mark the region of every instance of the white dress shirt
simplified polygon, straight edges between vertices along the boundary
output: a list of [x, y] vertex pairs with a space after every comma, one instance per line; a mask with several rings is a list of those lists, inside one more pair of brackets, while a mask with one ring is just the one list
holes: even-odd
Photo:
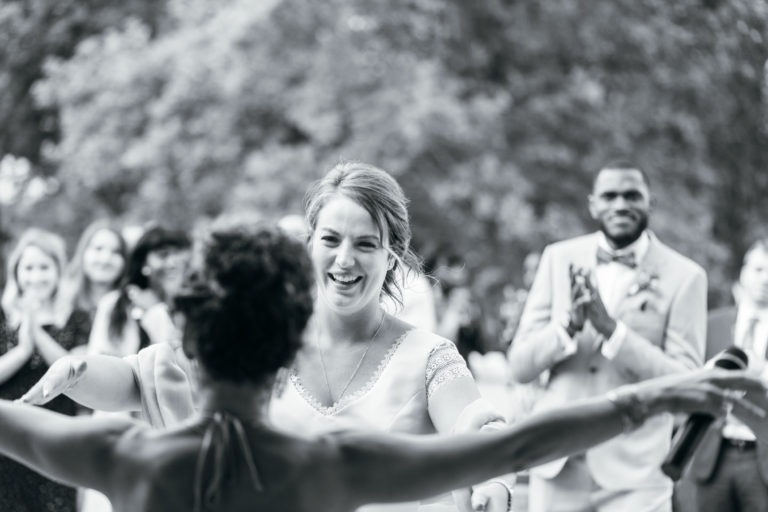
[[[734, 344], [747, 353], [749, 360], [749, 370], [760, 374], [764, 380], [768, 378], [768, 366], [766, 362], [766, 351], [768, 347], [768, 310], [764, 308], [759, 308], [742, 298], [738, 309], [736, 321], [734, 328]], [[723, 429], [723, 437], [742, 440], [755, 440], [755, 436], [751, 429], [729, 414]], [[749, 332], [750, 324], [756, 321], [752, 337]]]
[[[622, 299], [626, 296], [636, 279], [637, 267], [633, 268], [618, 262], [612, 262], [596, 264], [594, 270], [594, 276], [600, 296], [609, 315], [614, 317]], [[637, 240], [628, 246], [616, 251], [611, 248], [603, 232], [599, 234], [598, 246], [603, 249], [613, 254], [621, 254], [634, 253], [635, 261], [639, 264], [647, 252], [650, 244], [650, 238], [647, 232], [643, 232]], [[614, 358], [618, 352], [626, 337], [627, 328], [622, 322], [617, 321], [616, 329], [609, 339], [605, 340], [601, 338], [597, 340], [601, 345], [600, 349], [603, 356], [610, 360]], [[569, 336], [563, 325], [558, 330], [558, 336], [562, 349], [562, 359], [568, 357], [577, 351], [577, 342]]]

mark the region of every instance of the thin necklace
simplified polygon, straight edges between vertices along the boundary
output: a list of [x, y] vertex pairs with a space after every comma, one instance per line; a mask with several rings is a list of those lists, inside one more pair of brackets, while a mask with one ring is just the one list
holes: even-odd
[[337, 399], [334, 398], [327, 372], [322, 350], [319, 344], [318, 336], [315, 337], [315, 341], [324, 378], [331, 400], [333, 404], [339, 403], [343, 397], [351, 383], [359, 371], [366, 356], [369, 350], [380, 331], [383, 325], [386, 314], [383, 310], [382, 312], [382, 316], [377, 328], [372, 336], [369, 340], [365, 350], [356, 365], [352, 373], [343, 387]]

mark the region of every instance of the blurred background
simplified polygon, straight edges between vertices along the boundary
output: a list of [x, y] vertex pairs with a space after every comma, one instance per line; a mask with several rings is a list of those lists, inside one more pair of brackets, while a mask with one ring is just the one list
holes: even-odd
[[343, 158], [371, 162], [395, 174], [410, 198], [416, 248], [439, 278], [440, 269], [456, 268], [477, 299], [486, 338], [497, 340], [503, 328], [504, 303], [524, 281], [524, 257], [550, 242], [594, 229], [586, 208], [592, 173], [606, 161], [622, 155], [641, 163], [649, 173], [656, 204], [650, 225], [661, 239], [706, 267], [710, 278], [710, 307], [729, 302], [731, 281], [746, 245], [766, 232], [768, 208], [768, 83], [768, 3], [764, 0], [548, 0], [457, 2], [431, 0], [4, 0], [0, 4], [0, 225], [2, 252], [28, 225], [50, 228], [73, 242], [92, 219], [109, 216], [135, 226], [154, 220], [182, 229], [223, 212], [255, 212], [274, 218], [301, 211], [305, 186]]

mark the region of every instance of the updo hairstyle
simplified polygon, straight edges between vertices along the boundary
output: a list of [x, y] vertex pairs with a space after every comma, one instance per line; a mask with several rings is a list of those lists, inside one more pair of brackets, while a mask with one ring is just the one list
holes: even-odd
[[369, 213], [379, 230], [382, 244], [384, 235], [388, 236], [388, 250], [395, 263], [387, 272], [381, 293], [388, 296], [402, 306], [402, 295], [401, 284], [404, 279], [398, 279], [397, 273], [419, 272], [421, 267], [419, 259], [410, 247], [411, 231], [407, 207], [408, 201], [402, 189], [395, 179], [385, 171], [369, 164], [358, 162], [344, 162], [336, 165], [326, 175], [311, 186], [305, 197], [305, 215], [311, 234], [316, 230], [318, 217], [321, 210], [334, 196], [341, 195], [347, 197], [361, 206]]
[[197, 360], [211, 378], [241, 384], [265, 385], [280, 368], [289, 365], [302, 343], [302, 333], [312, 312], [313, 271], [305, 246], [275, 227], [268, 227], [263, 224], [240, 224], [212, 228], [202, 239], [196, 255], [201, 261], [202, 268], [188, 277], [186, 290], [175, 299], [175, 308], [186, 316], [184, 338], [194, 343]]

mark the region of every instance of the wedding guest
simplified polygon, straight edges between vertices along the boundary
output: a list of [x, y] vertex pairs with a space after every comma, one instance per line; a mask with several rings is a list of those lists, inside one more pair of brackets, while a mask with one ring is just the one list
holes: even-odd
[[[647, 174], [632, 162], [614, 162], [600, 169], [595, 176], [588, 208], [600, 231], [551, 245], [545, 249], [509, 354], [512, 373], [518, 382], [529, 382], [544, 375], [545, 388], [538, 397], [533, 411], [544, 411], [576, 400], [604, 393], [621, 385], [693, 369], [703, 364], [707, 283], [705, 272], [695, 263], [666, 246], [648, 229], [652, 201]], [[672, 483], [659, 469], [671, 443], [672, 417], [660, 415], [636, 430], [575, 456], [531, 470], [530, 511], [596, 510], [669, 511], [671, 507]]]
[[[32, 228], [24, 232], [8, 258], [7, 282], [1, 299], [5, 320], [0, 327], [0, 398], [16, 399], [44, 375], [48, 366], [86, 340], [91, 320], [85, 311], [68, 307], [62, 310], [57, 299], [66, 260], [65, 243], [58, 235], [42, 230]], [[76, 494], [75, 489], [47, 479], [6, 457], [0, 457], [0, 510], [25, 511], [53, 510], [68, 512], [76, 511]], [[45, 406], [51, 410], [68, 415], [76, 413], [75, 403], [65, 397], [58, 397]]]
[[[127, 247], [120, 231], [105, 220], [99, 220], [90, 224], [80, 237], [73, 256], [68, 265], [62, 283], [62, 290], [60, 294], [63, 308], [74, 308], [87, 312], [92, 320], [95, 316], [99, 300], [118, 286], [126, 270], [127, 254]], [[106, 499], [96, 495], [90, 491], [81, 489], [78, 496], [79, 512], [108, 512], [110, 508]], [[78, 349], [87, 350], [89, 331], [85, 332], [86, 338], [78, 343]], [[86, 409], [82, 409], [77, 412], [84, 415], [91, 412]]]
[[72, 258], [68, 264], [63, 278], [61, 295], [65, 303], [63, 307], [69, 307], [87, 312], [94, 317], [100, 298], [117, 287], [126, 270], [127, 254], [127, 246], [119, 230], [113, 227], [106, 221], [100, 220], [90, 224], [81, 235]]
[[[742, 512], [762, 510], [768, 507], [768, 444], [757, 439], [753, 430], [730, 414], [725, 420], [712, 425], [693, 458], [683, 486], [692, 486], [694, 492], [683, 500], [678, 500], [679, 510], [707, 512], [723, 511]], [[760, 239], [753, 243], [744, 256], [739, 278], [735, 287], [736, 305], [711, 311], [708, 316], [706, 353], [708, 360], [729, 346], [736, 345], [748, 354], [750, 370], [764, 379], [768, 378], [768, 362], [765, 357], [768, 347], [768, 239]]]
[[184, 232], [157, 226], [149, 229], [141, 236], [128, 256], [125, 274], [118, 288], [104, 295], [98, 305], [88, 346], [88, 353], [123, 356], [133, 354], [152, 343], [172, 341], [175, 331], [168, 310], [170, 302], [180, 285], [190, 257], [191, 240]]
[[[743, 400], [712, 385], [718, 383], [741, 389], [756, 389], [765, 396], [764, 386], [739, 374], [719, 376], [713, 371], [621, 389], [609, 396], [566, 407], [491, 434], [421, 437], [348, 430], [301, 437], [273, 428], [265, 412], [278, 370], [291, 364], [303, 343], [302, 336], [312, 311], [312, 265], [300, 244], [276, 229], [243, 226], [213, 231], [202, 246], [202, 267], [175, 304], [185, 319], [183, 350], [198, 363], [199, 411], [175, 429], [159, 432], [123, 419], [66, 418], [39, 408], [0, 401], [0, 451], [55, 479], [104, 491], [111, 499], [117, 512], [140, 510], [147, 512], [215, 511], [220, 512], [247, 510], [294, 512], [322, 510], [350, 511], [366, 503], [411, 500], [470, 485], [500, 473], [513, 472], [585, 448], [619, 433], [626, 427], [636, 428], [653, 415], [665, 411], [719, 413], [728, 396], [739, 406]], [[327, 219], [320, 211], [316, 229], [325, 229]]]

